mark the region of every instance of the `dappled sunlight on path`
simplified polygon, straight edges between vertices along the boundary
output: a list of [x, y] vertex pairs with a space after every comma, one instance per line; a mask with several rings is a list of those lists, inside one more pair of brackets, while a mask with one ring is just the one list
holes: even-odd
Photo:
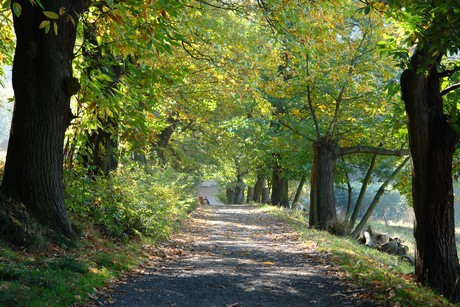
[[333, 267], [328, 264], [327, 255], [319, 253], [312, 247], [306, 246], [299, 241], [299, 235], [272, 215], [262, 212], [254, 206], [205, 206], [198, 210], [181, 233], [175, 235], [173, 239], [158, 250], [152, 250], [151, 261], [145, 264], [142, 273], [133, 280], [128, 280], [98, 302], [112, 302], [116, 306], [310, 306], [349, 306], [364, 305], [369, 306], [373, 303], [359, 300], [359, 289], [346, 286], [336, 275]]

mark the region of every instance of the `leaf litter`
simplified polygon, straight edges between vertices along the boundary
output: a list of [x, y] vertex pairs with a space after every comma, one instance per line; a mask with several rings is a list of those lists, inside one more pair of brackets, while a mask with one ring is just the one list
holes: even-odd
[[244, 205], [202, 207], [194, 212], [182, 230], [165, 243], [158, 246], [146, 245], [143, 250], [148, 254], [147, 260], [135, 270], [107, 289], [98, 293], [87, 305], [132, 306], [268, 306], [385, 306], [384, 303], [372, 300], [370, 291], [344, 281], [334, 265], [331, 255], [317, 250], [315, 242], [301, 243], [299, 234], [282, 222], [275, 216], [263, 212], [254, 206]]

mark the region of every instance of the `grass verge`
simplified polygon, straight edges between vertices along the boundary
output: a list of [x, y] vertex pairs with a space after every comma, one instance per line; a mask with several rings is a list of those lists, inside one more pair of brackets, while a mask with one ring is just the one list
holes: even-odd
[[366, 292], [371, 298], [392, 306], [454, 306], [443, 297], [438, 295], [431, 290], [417, 283], [413, 274], [413, 268], [395, 256], [385, 254], [360, 244], [349, 238], [335, 236], [323, 231], [308, 228], [308, 219], [299, 211], [294, 211], [272, 206], [262, 206], [262, 210], [278, 216], [300, 233], [305, 244], [309, 246], [315, 245], [319, 251], [327, 254], [332, 263], [338, 267], [340, 273], [346, 281], [370, 290]]
[[85, 301], [96, 289], [102, 287], [108, 281], [118, 277], [125, 271], [130, 269], [138, 263], [142, 258], [135, 252], [143, 246], [138, 241], [127, 244], [117, 244], [88, 233], [82, 239], [77, 249], [67, 251], [53, 244], [49, 244], [46, 249], [38, 253], [31, 253], [21, 250], [8, 247], [0, 247], [0, 306], [69, 306], [76, 303]]

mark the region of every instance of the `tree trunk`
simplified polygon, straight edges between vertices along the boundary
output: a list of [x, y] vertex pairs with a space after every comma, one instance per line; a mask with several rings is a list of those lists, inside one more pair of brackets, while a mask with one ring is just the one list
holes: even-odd
[[[124, 73], [124, 70], [105, 45], [99, 45], [97, 41], [97, 34], [98, 30], [96, 24], [87, 23], [84, 28], [84, 37], [83, 56], [87, 64], [86, 73], [88, 79], [93, 81], [91, 75], [93, 70], [98, 70], [102, 72], [108, 77], [110, 81], [99, 82], [101, 83], [99, 90], [103, 93], [102, 97], [90, 98], [89, 99], [96, 99], [97, 103], [97, 107], [90, 109], [88, 116], [94, 117], [98, 124], [97, 129], [87, 130], [87, 139], [84, 147], [83, 160], [85, 165], [92, 175], [97, 175], [101, 174], [108, 176], [110, 172], [117, 169], [118, 165], [118, 116], [119, 112], [116, 103], [110, 106], [113, 112], [110, 116], [104, 109], [110, 107], [106, 105], [107, 97], [113, 97], [118, 95], [113, 90], [118, 84]], [[102, 111], [100, 106], [103, 106]], [[82, 99], [88, 99], [88, 97]]]
[[285, 207], [289, 207], [288, 190], [288, 180], [282, 176], [282, 169], [276, 162], [273, 170], [272, 185], [271, 203], [274, 205], [277, 205]]
[[175, 114], [170, 114], [166, 121], [170, 124], [165, 128], [164, 128], [158, 136], [158, 138], [154, 144], [154, 148], [157, 154], [159, 161], [161, 165], [165, 165], [167, 162], [166, 149], [167, 149], [170, 142], [170, 140], [179, 122], [180, 121], [176, 119], [177, 114], [173, 113]]
[[316, 227], [320, 229], [325, 229], [332, 223], [336, 221], [336, 204], [334, 192], [334, 181], [337, 157], [335, 153], [337, 146], [337, 142], [327, 139], [321, 139], [314, 144], [314, 157], [313, 161], [311, 182], [310, 203], [310, 216], [309, 221], [310, 227]]
[[347, 192], [347, 208], [345, 216], [345, 223], [348, 224], [350, 219], [352, 207], [353, 199], [353, 190], [349, 176], [348, 172], [346, 172], [346, 176]]
[[[417, 50], [412, 59], [412, 69], [405, 70], [401, 77], [402, 96], [405, 103], [408, 121], [409, 139], [413, 170], [412, 182], [413, 202], [416, 220], [414, 234], [416, 241], [416, 274], [419, 281], [441, 293], [453, 300], [460, 300], [460, 285], [458, 281], [460, 270], [456, 247], [454, 221], [454, 196], [452, 182], [452, 158], [458, 138], [458, 134], [454, 132], [443, 112], [443, 102], [440, 93], [440, 81], [437, 73], [435, 59], [431, 59], [431, 51]], [[417, 62], [420, 60], [433, 61], [427, 64]]]
[[304, 185], [306, 180], [306, 176], [304, 174], [301, 179], [298, 186], [293, 202], [293, 204], [295, 204], [299, 202], [302, 191]]
[[263, 190], [266, 186], [266, 180], [265, 176], [261, 175], [258, 175], [256, 185], [255, 183], [254, 190], [253, 201], [259, 203], [263, 202], [262, 200]]
[[[13, 16], [17, 42], [13, 67], [13, 85], [15, 96], [15, 104], [2, 188], [6, 194], [16, 200], [24, 203], [28, 211], [39, 221], [71, 239], [75, 237], [68, 219], [67, 211], [64, 203], [63, 180], [63, 156], [64, 134], [73, 116], [70, 109], [70, 97], [79, 90], [79, 83], [72, 75], [73, 50], [76, 37], [76, 26], [66, 18], [62, 17], [57, 20], [59, 34], [55, 35], [52, 27], [47, 35], [39, 26], [40, 22], [46, 19], [40, 7], [31, 5], [30, 0], [16, 0], [22, 7], [21, 17]], [[72, 1], [55, 0], [47, 2], [47, 10], [58, 12], [60, 7], [65, 7], [66, 11], [74, 20], [78, 20], [77, 13], [83, 11], [83, 1]]]
[[347, 229], [349, 233], [353, 228], [356, 223], [359, 213], [361, 209], [364, 198], [367, 188], [368, 185], [371, 179], [374, 168], [375, 168], [377, 155], [375, 153], [372, 157], [369, 167], [362, 184], [361, 189], [354, 208], [353, 212], [347, 226]]
[[118, 165], [118, 145], [117, 134], [118, 126], [116, 118], [97, 118], [102, 128], [98, 128], [97, 130], [89, 132], [88, 139], [86, 145], [89, 156], [85, 157], [84, 161], [90, 171], [94, 175], [102, 174], [107, 177], [110, 173], [110, 172], [117, 169]]
[[262, 189], [262, 202], [263, 204], [267, 204], [271, 202], [270, 195], [270, 189], [267, 187], [266, 187]]
[[254, 187], [248, 187], [247, 196], [247, 203], [250, 203], [252, 201], [254, 193]]
[[384, 193], [386, 188], [390, 183], [403, 168], [409, 160], [408, 156], [395, 170], [382, 184], [379, 188], [367, 210], [362, 219], [358, 224], [351, 234], [351, 236], [357, 238], [369, 219], [378, 203], [381, 197]]
[[233, 189], [229, 188], [226, 189], [227, 204], [232, 204], [234, 200], [234, 193]]

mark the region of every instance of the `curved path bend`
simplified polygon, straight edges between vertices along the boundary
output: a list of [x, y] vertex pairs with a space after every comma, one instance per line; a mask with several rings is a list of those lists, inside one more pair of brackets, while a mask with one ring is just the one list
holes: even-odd
[[234, 307], [253, 306], [281, 307], [296, 306], [376, 306], [375, 302], [361, 299], [361, 288], [349, 285], [340, 279], [333, 266], [328, 264], [327, 256], [300, 242], [298, 234], [275, 216], [263, 212], [256, 207], [244, 205], [201, 207], [196, 211], [181, 232], [173, 236], [171, 240], [158, 250], [151, 249], [151, 260], [140, 269], [138, 274], [106, 292], [94, 303], [115, 306], [182, 306], [186, 307], [203, 306], [209, 307], [214, 306]]

